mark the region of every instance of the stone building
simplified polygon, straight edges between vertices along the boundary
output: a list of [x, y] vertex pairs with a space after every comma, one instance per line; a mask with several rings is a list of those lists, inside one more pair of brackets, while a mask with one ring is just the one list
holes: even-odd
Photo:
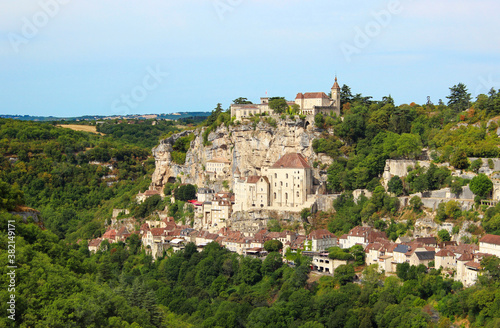
[[324, 92], [318, 92], [298, 93], [295, 100], [295, 104], [299, 105], [301, 114], [306, 115], [315, 115], [321, 113], [325, 115], [336, 114], [337, 116], [340, 115], [340, 88], [337, 82], [337, 77], [335, 77], [335, 82], [331, 89], [331, 98], [327, 96]]
[[222, 158], [215, 158], [208, 161], [207, 160], [206, 167], [206, 171], [209, 176], [209, 177], [214, 179], [226, 176], [229, 173], [230, 169], [231, 162], [226, 159]]
[[234, 190], [235, 192], [235, 210], [264, 209], [269, 207], [290, 208], [295, 208], [300, 209], [312, 205], [315, 199], [313, 192], [313, 180], [312, 169], [305, 158], [301, 154], [295, 153], [288, 153], [283, 156], [271, 167], [263, 168], [263, 172], [262, 176], [252, 176], [241, 178], [239, 174], [235, 174]]
[[[331, 98], [323, 92], [316, 92], [298, 93], [294, 102], [288, 102], [288, 106], [298, 105], [300, 109], [300, 114], [307, 115], [315, 115], [319, 113], [326, 115], [335, 114], [340, 116], [340, 88], [335, 76], [335, 81], [331, 89]], [[238, 121], [255, 115], [268, 114], [273, 111], [269, 108], [269, 98], [265, 97], [261, 99], [260, 104], [231, 104], [231, 117], [235, 117]]]
[[481, 253], [485, 253], [493, 255], [500, 257], [500, 236], [488, 234], [485, 234], [479, 241], [479, 252]]

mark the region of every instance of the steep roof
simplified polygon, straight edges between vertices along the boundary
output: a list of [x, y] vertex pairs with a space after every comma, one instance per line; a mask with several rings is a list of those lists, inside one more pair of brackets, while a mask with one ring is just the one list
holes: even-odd
[[89, 247], [97, 247], [101, 244], [102, 240], [101, 238], [98, 238], [91, 240], [88, 244]]
[[437, 241], [435, 237], [419, 237], [421, 238], [416, 238], [416, 241], [419, 242], [423, 243], [425, 245], [433, 245], [437, 244]]
[[447, 249], [443, 249], [441, 250], [435, 254], [437, 255], [435, 256], [444, 257], [453, 257], [456, 255], [453, 252]]
[[415, 252], [415, 254], [419, 260], [434, 260], [435, 256], [435, 252], [433, 251], [427, 251], [423, 252]]
[[491, 244], [500, 245], [500, 236], [489, 234], [485, 234], [480, 240], [480, 242], [485, 243]]
[[303, 96], [306, 99], [316, 99], [320, 98], [325, 99], [331, 99], [323, 92], [307, 92], [309, 93], [304, 93]]
[[319, 239], [336, 238], [336, 236], [332, 233], [329, 231], [325, 229], [320, 229], [311, 232], [308, 237], [308, 239]]
[[409, 246], [401, 244], [399, 244], [394, 250], [394, 252], [403, 253], [407, 253], [409, 249]]
[[307, 162], [307, 161], [301, 154], [297, 153], [287, 153], [278, 160], [275, 164], [270, 167], [273, 168], [298, 168], [302, 169], [311, 168], [311, 167]]
[[474, 258], [472, 254], [468, 253], [465, 253], [461, 255], [457, 260], [458, 261], [472, 261]]
[[335, 81], [332, 87], [332, 89], [340, 89], [339, 85], [337, 81], [337, 77], [335, 77]]
[[468, 261], [470, 262], [465, 263], [465, 266], [468, 266], [476, 269], [480, 269], [481, 268], [481, 264], [477, 262], [472, 261]]
[[257, 176], [249, 176], [247, 179], [247, 183], [257, 183], [262, 177], [268, 184], [269, 182], [269, 181], [267, 177]]

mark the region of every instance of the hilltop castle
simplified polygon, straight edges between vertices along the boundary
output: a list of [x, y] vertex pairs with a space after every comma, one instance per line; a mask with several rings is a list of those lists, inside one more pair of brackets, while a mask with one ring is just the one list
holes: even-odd
[[[316, 92], [298, 93], [294, 102], [286, 102], [291, 106], [295, 104], [299, 106], [301, 115], [314, 115], [321, 113], [325, 115], [329, 115], [333, 113], [340, 116], [340, 88], [337, 82], [337, 78], [335, 76], [335, 81], [331, 89], [331, 98], [323, 92]], [[231, 104], [231, 116], [236, 118], [236, 120], [240, 120], [244, 118], [247, 118], [253, 115], [265, 113], [270, 114], [271, 110], [269, 107], [269, 98], [263, 97], [260, 104]]]

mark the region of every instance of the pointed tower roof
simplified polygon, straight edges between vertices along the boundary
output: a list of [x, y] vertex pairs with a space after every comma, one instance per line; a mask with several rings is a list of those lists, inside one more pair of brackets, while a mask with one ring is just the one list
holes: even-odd
[[275, 168], [311, 168], [307, 162], [307, 161], [301, 154], [297, 153], [287, 153], [282, 157], [273, 165], [270, 167]]
[[234, 175], [242, 176], [241, 175], [241, 173], [238, 167], [236, 167], [236, 169], [234, 173]]
[[340, 89], [339, 84], [337, 82], [337, 77], [335, 77], [335, 81], [332, 87], [332, 89]]

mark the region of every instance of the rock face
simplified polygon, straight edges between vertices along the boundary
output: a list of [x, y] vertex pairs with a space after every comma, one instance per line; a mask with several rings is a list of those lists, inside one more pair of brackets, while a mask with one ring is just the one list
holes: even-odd
[[[290, 121], [280, 121], [276, 128], [264, 122], [259, 122], [255, 128], [249, 124], [243, 124], [229, 127], [221, 126], [208, 135], [209, 146], [203, 146], [203, 131], [186, 131], [161, 141], [160, 145], [153, 149], [156, 165], [155, 171], [152, 177], [152, 189], [162, 191], [164, 186], [167, 182], [175, 182], [179, 177], [183, 183], [189, 183], [213, 188], [217, 191], [222, 190], [223, 181], [227, 181], [231, 189], [233, 181], [233, 175], [237, 168], [241, 171], [241, 176], [260, 175], [263, 167], [270, 166], [286, 153], [295, 152], [300, 153], [308, 160], [311, 165], [316, 161], [323, 164], [331, 164], [331, 159], [323, 154], [315, 154], [312, 148], [312, 141], [320, 136], [321, 132], [314, 129], [310, 126], [306, 129], [302, 120]], [[194, 133], [195, 137], [186, 156], [184, 165], [175, 164], [171, 160], [172, 146], [177, 139], [190, 133]], [[231, 162], [229, 171], [224, 175], [218, 175], [216, 179], [211, 180], [205, 169], [208, 161], [216, 158], [224, 158]], [[326, 172], [314, 169], [314, 177], [317, 185], [326, 180]]]

